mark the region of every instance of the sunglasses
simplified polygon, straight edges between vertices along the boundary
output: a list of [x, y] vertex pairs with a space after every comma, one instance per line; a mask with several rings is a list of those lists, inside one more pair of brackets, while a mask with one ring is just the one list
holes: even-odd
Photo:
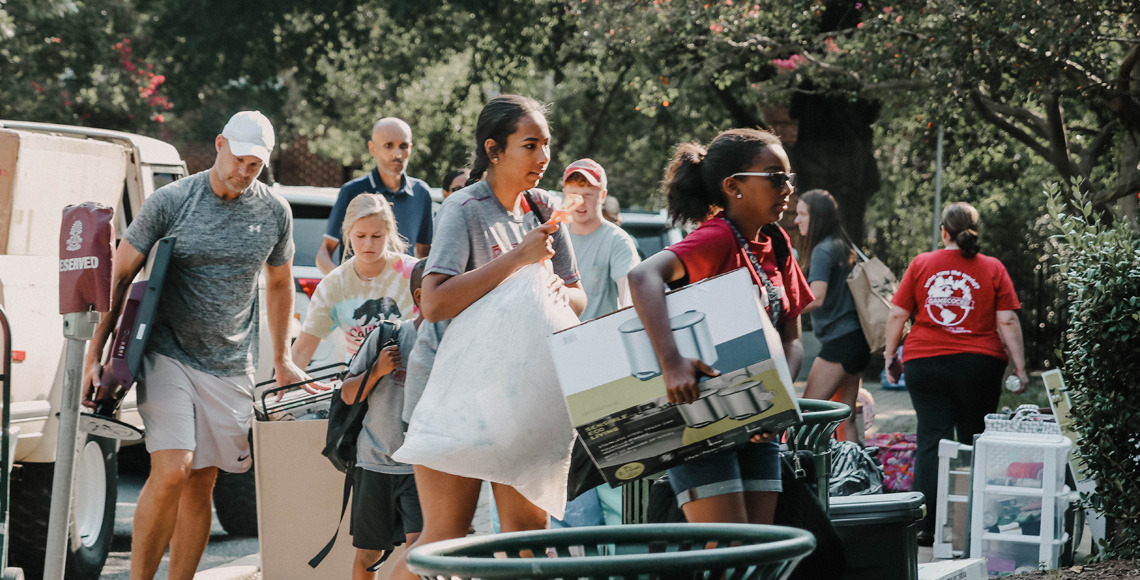
[[785, 184], [790, 184], [794, 190], [796, 178], [796, 173], [774, 172], [741, 172], [730, 175], [730, 177], [735, 178], [739, 176], [749, 176], [766, 177], [775, 189], [782, 189]]

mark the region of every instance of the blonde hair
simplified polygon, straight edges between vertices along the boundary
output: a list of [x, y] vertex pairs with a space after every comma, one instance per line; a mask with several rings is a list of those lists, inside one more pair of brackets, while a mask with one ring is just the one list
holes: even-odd
[[352, 227], [359, 219], [374, 216], [379, 217], [383, 223], [387, 233], [385, 253], [403, 254], [408, 246], [408, 241], [398, 232], [396, 220], [388, 202], [382, 195], [365, 193], [358, 195], [348, 204], [342, 224], [342, 237], [345, 242], [345, 254], [346, 258], [354, 253], [352, 249], [349, 233]]

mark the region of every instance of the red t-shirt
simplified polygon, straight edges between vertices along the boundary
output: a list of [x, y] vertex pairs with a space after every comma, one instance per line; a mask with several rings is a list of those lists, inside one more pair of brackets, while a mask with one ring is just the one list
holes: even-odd
[[1010, 278], [1002, 263], [994, 258], [979, 254], [973, 258], [964, 258], [956, 248], [919, 254], [910, 264], [892, 300], [894, 304], [915, 314], [915, 321], [904, 347], [904, 359], [908, 360], [961, 353], [973, 353], [989, 355], [1008, 360], [997, 328], [996, 311], [1020, 309], [1020, 305]]
[[[741, 248], [729, 224], [720, 215], [708, 220], [682, 240], [666, 248], [681, 260], [685, 267], [689, 283], [695, 282], [744, 267], [748, 269], [756, 286], [763, 292], [764, 285], [752, 265], [750, 260]], [[749, 241], [750, 246], [772, 284], [778, 289], [782, 289], [780, 324], [799, 315], [805, 306], [815, 298], [805, 277], [797, 262], [789, 255], [782, 265], [778, 265], [771, 239], [761, 233], [759, 241]], [[780, 228], [780, 233], [790, 249], [790, 241], [785, 231]]]

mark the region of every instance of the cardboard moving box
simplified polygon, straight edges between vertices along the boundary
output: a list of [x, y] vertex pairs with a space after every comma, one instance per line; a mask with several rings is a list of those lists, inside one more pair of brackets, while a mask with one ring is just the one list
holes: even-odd
[[263, 578], [281, 580], [350, 578], [355, 551], [349, 532], [349, 514], [342, 520], [336, 545], [317, 569], [308, 567], [308, 561], [321, 550], [336, 529], [340, 512], [344, 478], [321, 453], [327, 429], [328, 420], [278, 421], [254, 420], [253, 441], [261, 566]]
[[674, 335], [682, 355], [703, 360], [721, 373], [718, 377], [701, 379], [699, 400], [687, 405], [669, 404], [658, 360], [634, 308], [627, 308], [551, 335], [548, 339], [558, 376], [573, 424], [605, 478], [613, 485], [650, 475], [692, 459], [740, 445], [761, 430], [777, 432], [800, 421], [800, 413], [779, 336], [760, 303], [758, 293], [747, 270], [740, 269], [684, 287], [667, 295], [667, 304]]

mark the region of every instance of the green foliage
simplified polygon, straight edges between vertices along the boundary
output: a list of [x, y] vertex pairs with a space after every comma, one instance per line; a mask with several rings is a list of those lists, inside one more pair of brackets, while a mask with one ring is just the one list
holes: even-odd
[[966, 108], [979, 112], [983, 122], [1000, 130], [1004, 138], [1025, 144], [1030, 154], [1050, 164], [1065, 189], [1070, 180], [1081, 183], [1080, 194], [1102, 211], [1114, 200], [1135, 193], [1140, 186], [1136, 172], [1119, 168], [1135, 168], [1140, 160], [1140, 150], [1133, 145], [1140, 139], [1139, 45], [1140, 27], [1136, 3], [1129, 0], [1099, 0], [1075, 3], [1067, 0], [1012, 0], [996, 5], [988, 0], [937, 3], [924, 0], [900, 0], [893, 2], [856, 3], [863, 11], [858, 28], [846, 30], [834, 40], [842, 50], [826, 59], [837, 70], [859, 77], [862, 94], [873, 93], [893, 102], [914, 99], [924, 102], [934, 122], [949, 123]]
[[0, 117], [49, 122], [76, 124], [153, 133], [174, 105], [164, 94], [165, 77], [145, 55], [138, 53], [136, 40], [141, 36], [140, 15], [131, 4], [115, 0], [60, 0], [43, 4], [35, 2], [0, 3], [0, 87], [5, 97], [0, 103]]
[[1125, 223], [1113, 228], [1103, 225], [1089, 202], [1075, 207], [1068, 205], [1055, 184], [1047, 187], [1049, 217], [1059, 232], [1056, 247], [1059, 253], [1059, 270], [1068, 290], [1070, 319], [1062, 353], [1065, 381], [1072, 405], [1073, 426], [1079, 437], [1075, 451], [1098, 482], [1096, 494], [1083, 499], [1116, 522], [1118, 529], [1126, 532], [1107, 543], [1105, 558], [1134, 558], [1140, 556], [1140, 544], [1133, 535], [1140, 527], [1140, 437], [1135, 426], [1140, 423], [1140, 305], [1140, 232]]

